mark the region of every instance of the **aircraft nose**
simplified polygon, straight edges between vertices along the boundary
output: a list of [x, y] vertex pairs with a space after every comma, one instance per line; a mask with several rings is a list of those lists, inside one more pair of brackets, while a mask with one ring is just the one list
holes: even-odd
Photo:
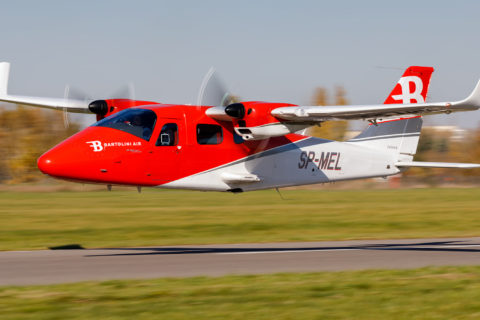
[[37, 161], [37, 166], [41, 172], [55, 178], [75, 181], [104, 183], [135, 184], [145, 184], [145, 180], [150, 182], [144, 173], [143, 169], [144, 160], [142, 150], [142, 142], [127, 133], [113, 131], [113, 129], [92, 126], [67, 139], [40, 156]]
[[57, 171], [58, 167], [54, 165], [59, 161], [55, 161], [55, 158], [50, 151], [47, 151], [47, 152], [40, 156], [37, 161], [37, 165], [40, 170], [42, 173], [54, 176], [58, 174], [56, 171]]
[[41, 172], [45, 174], [48, 174], [49, 170], [51, 167], [51, 160], [47, 157], [45, 155], [40, 156], [37, 161], [37, 165]]

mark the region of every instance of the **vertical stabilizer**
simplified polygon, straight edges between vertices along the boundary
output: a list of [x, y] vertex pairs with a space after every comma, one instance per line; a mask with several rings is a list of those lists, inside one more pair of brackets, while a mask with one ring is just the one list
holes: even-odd
[[[370, 124], [367, 129], [362, 132], [356, 137], [348, 141], [364, 146], [377, 149], [387, 152], [397, 154], [397, 159], [403, 161], [411, 161], [416, 152], [423, 122], [420, 116], [407, 117], [387, 119]], [[434, 70], [432, 67], [410, 66], [406, 70], [383, 104], [398, 104], [425, 103], [430, 83], [431, 76]]]
[[0, 62], [0, 96], [7, 96], [8, 79], [9, 75], [10, 63], [6, 62]]
[[414, 66], [409, 66], [406, 70], [385, 101], [384, 104], [398, 104], [421, 103], [425, 103], [430, 83], [431, 76], [434, 70], [432, 67]]

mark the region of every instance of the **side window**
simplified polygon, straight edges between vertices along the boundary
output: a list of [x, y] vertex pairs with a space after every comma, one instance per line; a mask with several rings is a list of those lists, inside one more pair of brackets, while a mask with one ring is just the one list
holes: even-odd
[[162, 128], [159, 136], [157, 141], [155, 145], [158, 146], [174, 146], [178, 144], [178, 128], [177, 124], [173, 123], [166, 123]]
[[198, 124], [197, 127], [197, 140], [198, 144], [206, 145], [210, 145], [219, 144], [223, 141], [223, 135], [221, 126], [217, 125], [207, 124]]

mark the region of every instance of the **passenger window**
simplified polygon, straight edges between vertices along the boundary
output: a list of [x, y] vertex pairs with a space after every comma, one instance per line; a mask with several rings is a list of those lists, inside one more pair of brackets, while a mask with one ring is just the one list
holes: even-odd
[[217, 125], [207, 124], [198, 124], [197, 127], [197, 140], [198, 144], [207, 145], [211, 145], [220, 144], [223, 140], [223, 135], [221, 126]]
[[177, 124], [173, 123], [168, 123], [163, 126], [157, 141], [155, 145], [158, 146], [174, 146], [178, 144], [178, 128]]

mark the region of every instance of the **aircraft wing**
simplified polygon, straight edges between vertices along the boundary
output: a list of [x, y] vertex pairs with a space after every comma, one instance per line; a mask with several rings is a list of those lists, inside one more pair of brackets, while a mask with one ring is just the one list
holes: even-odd
[[50, 98], [36, 97], [24, 96], [8, 95], [7, 92], [8, 80], [10, 65], [8, 62], [0, 62], [0, 102], [4, 102], [17, 104], [30, 106], [34, 106], [53, 109], [65, 110], [70, 112], [87, 113], [91, 113], [88, 106], [91, 101], [87, 101], [74, 99]]
[[412, 162], [399, 162], [395, 163], [395, 166], [408, 168], [409, 167], [414, 167], [435, 168], [454, 168], [469, 169], [480, 168], [480, 164], [466, 163], [456, 163], [434, 162], [410, 161]]
[[57, 98], [45, 98], [39, 97], [19, 96], [15, 96], [7, 95], [5, 96], [0, 96], [0, 102], [5, 102], [23, 105], [40, 107], [53, 109], [64, 110], [69, 112], [82, 113], [92, 113], [88, 108], [89, 101], [67, 99]]
[[291, 121], [299, 123], [308, 122], [318, 122], [334, 120], [373, 120], [396, 116], [407, 115], [413, 115], [435, 114], [478, 110], [480, 107], [480, 80], [470, 96], [464, 100], [453, 102], [426, 103], [404, 104], [371, 105], [345, 106], [302, 106], [280, 107], [272, 110], [271, 115], [279, 119]]

